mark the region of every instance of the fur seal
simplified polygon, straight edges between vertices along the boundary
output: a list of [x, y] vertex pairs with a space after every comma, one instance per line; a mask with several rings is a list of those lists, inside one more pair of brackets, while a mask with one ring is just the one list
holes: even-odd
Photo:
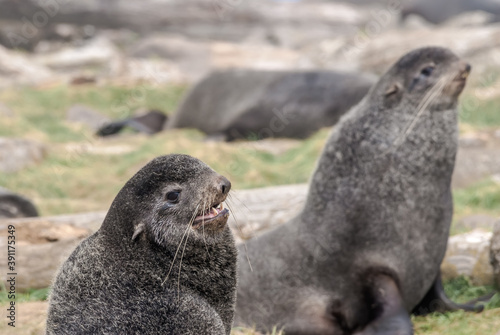
[[[430, 47], [415, 50], [402, 57], [372, 88], [365, 98], [334, 127], [313, 175], [304, 209], [297, 217], [272, 231], [247, 241], [248, 254], [240, 248], [239, 265], [239, 280], [235, 324], [255, 326], [261, 330], [283, 327], [286, 334], [379, 335], [395, 334], [402, 335], [413, 334], [409, 313], [436, 285], [440, 266], [445, 252], [453, 210], [450, 186], [457, 148], [457, 100], [465, 85], [471, 67], [445, 48]], [[253, 271], [246, 260], [247, 254]]]
[[146, 113], [133, 117], [121, 120], [114, 121], [104, 125], [96, 131], [96, 136], [104, 137], [116, 134], [123, 130], [127, 126], [135, 130], [146, 134], [151, 135], [155, 134], [163, 130], [164, 126], [168, 119], [166, 115], [162, 112], [158, 110], [151, 110]]
[[37, 217], [38, 213], [37, 209], [31, 201], [23, 196], [12, 192], [4, 188], [0, 187], [0, 218], [10, 218], [33, 217]]
[[498, 21], [500, 18], [500, 2], [492, 0], [421, 0], [413, 0], [404, 5], [401, 12], [401, 19], [404, 20], [411, 14], [419, 15], [429, 22], [435, 24], [439, 24], [465, 12], [476, 11], [483, 11], [493, 14], [495, 17], [494, 21]]
[[330, 126], [336, 123], [340, 116], [361, 100], [376, 80], [373, 75], [327, 71], [262, 71], [237, 69], [214, 71], [198, 83], [187, 95], [176, 112], [167, 124], [167, 128], [196, 128], [213, 137], [219, 137], [230, 141], [238, 139], [259, 139], [271, 137], [306, 138], [321, 128]]
[[100, 229], [81, 243], [62, 266], [51, 289], [47, 325], [47, 334], [230, 334], [234, 310], [236, 283], [236, 249], [231, 231], [226, 223], [229, 215], [228, 210], [221, 207], [231, 187], [230, 182], [197, 159], [184, 155], [169, 155], [154, 159], [129, 180], [115, 198]]

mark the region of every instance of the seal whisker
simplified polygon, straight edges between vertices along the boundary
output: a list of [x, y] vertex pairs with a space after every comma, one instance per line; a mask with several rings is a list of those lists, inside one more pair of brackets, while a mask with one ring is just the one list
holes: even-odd
[[449, 80], [448, 76], [439, 79], [437, 83], [433, 86], [429, 90], [424, 97], [421, 102], [416, 108], [417, 112], [406, 129], [399, 136], [394, 143], [393, 149], [397, 149], [403, 142], [407, 138], [408, 134], [412, 131], [417, 122], [420, 118], [423, 112], [427, 110], [428, 106], [441, 95], [442, 91], [446, 85]]
[[[184, 255], [187, 244], [191, 231], [192, 225], [194, 221], [194, 219], [192, 219], [189, 224], [188, 227], [189, 228], [185, 243], [181, 256], [179, 264], [178, 279], [177, 287], [178, 289], [178, 300], [180, 300], [180, 277], [182, 268], [182, 264], [183, 256]], [[182, 241], [181, 242], [182, 244]]]
[[232, 200], [234, 196], [234, 199], [238, 201], [240, 204], [241, 205], [249, 212], [251, 212], [250, 210], [243, 201], [240, 201], [242, 200], [238, 198], [237, 194], [230, 193], [229, 195], [228, 193], [228, 198]]
[[[204, 226], [205, 226], [204, 218], [203, 216], [202, 225], [202, 234], [205, 247], [206, 250], [209, 257], [210, 259], [210, 253], [208, 249], [207, 243], [206, 242]], [[203, 208], [206, 208], [206, 202], [204, 202]]]
[[[190, 228], [191, 230], [191, 224], [188, 224], [188, 226], [182, 236], [181, 241], [180, 241], [173, 259], [168, 273], [166, 277], [162, 283], [162, 285], [167, 281], [173, 268], [176, 258], [181, 246], [185, 236], [186, 236], [186, 232], [187, 234]], [[195, 217], [199, 207], [199, 204], [198, 204], [190, 221], [191, 222], [193, 221]]]
[[248, 263], [250, 268], [250, 271], [253, 272], [253, 267], [252, 267], [250, 259], [249, 260], [247, 245], [246, 241], [243, 237], [243, 232], [241, 227], [237, 220], [235, 213], [230, 204], [230, 199], [228, 199], [228, 200], [226, 203], [234, 219], [236, 227], [240, 233], [241, 238], [244, 246], [246, 257]]

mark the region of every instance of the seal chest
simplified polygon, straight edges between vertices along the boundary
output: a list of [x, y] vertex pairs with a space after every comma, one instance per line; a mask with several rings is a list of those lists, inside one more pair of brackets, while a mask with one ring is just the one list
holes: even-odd
[[246, 264], [245, 249], [240, 250], [239, 282], [236, 315], [237, 324], [257, 325], [258, 329], [269, 330], [275, 326], [284, 328], [287, 334], [412, 334], [412, 328], [408, 313], [421, 301], [439, 277], [439, 266], [444, 256], [452, 214], [451, 181], [457, 147], [457, 99], [464, 87], [470, 67], [446, 48], [422, 48], [405, 55], [372, 87], [365, 98], [345, 115], [334, 129], [319, 160], [303, 212], [285, 225], [247, 242], [248, 255], [254, 272]]
[[116, 197], [100, 229], [81, 243], [62, 266], [51, 289], [47, 327], [47, 334], [93, 333], [135, 334], [230, 334], [235, 300], [236, 278], [236, 250], [234, 240], [227, 224], [229, 213], [222, 205], [231, 187], [230, 182], [197, 159], [184, 155], [169, 155], [154, 159], [129, 180]]

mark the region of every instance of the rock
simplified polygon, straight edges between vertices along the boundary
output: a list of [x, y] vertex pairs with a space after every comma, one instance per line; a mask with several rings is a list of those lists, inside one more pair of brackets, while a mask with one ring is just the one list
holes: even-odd
[[[402, 55], [413, 49], [430, 45], [445, 45], [452, 50], [461, 58], [467, 59], [474, 67], [473, 75], [478, 76], [489, 70], [500, 66], [500, 23], [486, 26], [475, 27], [453, 27], [443, 26], [439, 27], [401, 30], [401, 28], [390, 29], [385, 31], [373, 32], [360, 30], [355, 36], [337, 39], [327, 40], [317, 47], [303, 50], [307, 56], [320, 66], [335, 69], [371, 71], [378, 73], [384, 72], [390, 65]], [[334, 44], [335, 48], [325, 48], [321, 46], [329, 43]]]
[[1, 46], [0, 47], [0, 87], [5, 87], [15, 85], [35, 85], [43, 83], [54, 78], [53, 74], [47, 67], [37, 64], [25, 55], [15, 51], [8, 50]]
[[495, 21], [495, 15], [484, 11], [473, 11], [458, 15], [444, 22], [445, 26], [456, 27], [484, 26]]
[[482, 229], [486, 231], [492, 231], [497, 218], [495, 217], [483, 214], [476, 214], [474, 215], [470, 215], [463, 218], [456, 222], [453, 226], [454, 230], [463, 231], [469, 231], [477, 229]]
[[492, 237], [492, 233], [477, 229], [471, 232], [450, 237], [445, 257], [441, 268], [443, 277], [446, 280], [454, 278], [458, 276], [463, 275], [471, 278], [472, 283], [476, 285], [493, 285], [493, 269], [490, 264], [489, 253], [490, 255], [490, 241]]
[[493, 235], [491, 242], [490, 253], [490, 262], [493, 267], [494, 279], [496, 285], [500, 287], [500, 221], [495, 224]]
[[73, 47], [69, 46], [55, 52], [39, 55], [35, 57], [36, 62], [55, 70], [60, 70], [79, 69], [91, 66], [100, 66], [109, 64], [115, 62], [120, 58], [120, 54], [116, 47], [107, 39], [103, 37], [97, 37], [78, 47]]
[[213, 68], [244, 68], [268, 70], [273, 70], [294, 69], [298, 70], [303, 69], [308, 69], [313, 67], [309, 60], [297, 52], [288, 49], [262, 45], [241, 45], [219, 42], [211, 43], [211, 54], [212, 60], [211, 64]]
[[[234, 42], [244, 40], [255, 27], [263, 27], [293, 24], [305, 30], [319, 26], [330, 27], [331, 35], [345, 27], [350, 27], [367, 20], [365, 9], [344, 3], [316, 2], [288, 3], [269, 1], [253, 1], [249, 3], [242, 1], [214, 1], [209, 3], [205, 0], [171, 0], [167, 1], [145, 0], [139, 3], [125, 0], [100, 0], [102, 1], [68, 2], [56, 7], [50, 18], [51, 23], [68, 23], [78, 25], [90, 25], [100, 28], [124, 28], [144, 35], [154, 32], [163, 32], [177, 33], [192, 38], [218, 40]], [[40, 6], [44, 4], [34, 0], [26, 0], [21, 3], [14, 1], [0, 1], [0, 18], [15, 19], [19, 21], [24, 17], [30, 20], [36, 12], [44, 14], [48, 11]]]
[[461, 135], [459, 138], [459, 145], [460, 147], [469, 148], [476, 148], [485, 147], [487, 143], [487, 140], [476, 134], [464, 134], [466, 135]]
[[30, 166], [40, 162], [45, 157], [46, 153], [45, 146], [37, 142], [21, 139], [0, 138], [0, 172], [17, 172], [28, 166]]
[[38, 212], [36, 208], [32, 202], [28, 199], [20, 195], [14, 193], [4, 188], [0, 187], [0, 218], [11, 218], [30, 217], [34, 217], [38, 216]]
[[[439, 24], [452, 19], [460, 15], [464, 16], [472, 12], [480, 11], [480, 10], [489, 12], [494, 17], [500, 15], [500, 5], [497, 1], [479, 0], [412, 0], [403, 5], [401, 14], [403, 19], [410, 14], [416, 14], [421, 16], [431, 23]], [[468, 19], [471, 21], [474, 19]]]
[[137, 43], [129, 48], [128, 54], [134, 58], [140, 58], [153, 59], [158, 58], [165, 59], [176, 64], [182, 73], [191, 80], [196, 80], [203, 74], [207, 72], [210, 66], [211, 54], [210, 46], [204, 42], [194, 42], [180, 36], [156, 35], [141, 40]]
[[83, 124], [87, 126], [94, 131], [98, 129], [103, 125], [111, 121], [109, 118], [92, 109], [82, 105], [72, 105], [66, 113], [66, 120], [70, 122], [78, 123]]
[[140, 93], [144, 88], [139, 85], [143, 83], [151, 83], [155, 85], [159, 85], [173, 83], [181, 83], [190, 82], [197, 79], [197, 74], [194, 79], [187, 76], [190, 74], [186, 74], [181, 71], [178, 65], [170, 61], [161, 59], [143, 59], [131, 58], [129, 59], [125, 59], [121, 62], [114, 64], [110, 64], [109, 74], [107, 74], [107, 79], [113, 82], [122, 85], [130, 84], [137, 85], [137, 89]]

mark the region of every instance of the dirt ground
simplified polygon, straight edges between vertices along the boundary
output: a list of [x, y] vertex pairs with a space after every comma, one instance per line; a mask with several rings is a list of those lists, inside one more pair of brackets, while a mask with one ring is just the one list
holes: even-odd
[[48, 306], [47, 302], [28, 302], [24, 303], [18, 303], [16, 306], [16, 316], [15, 329], [7, 324], [9, 320], [3, 317], [0, 326], [0, 334], [7, 335], [43, 335], [45, 332], [45, 322]]

